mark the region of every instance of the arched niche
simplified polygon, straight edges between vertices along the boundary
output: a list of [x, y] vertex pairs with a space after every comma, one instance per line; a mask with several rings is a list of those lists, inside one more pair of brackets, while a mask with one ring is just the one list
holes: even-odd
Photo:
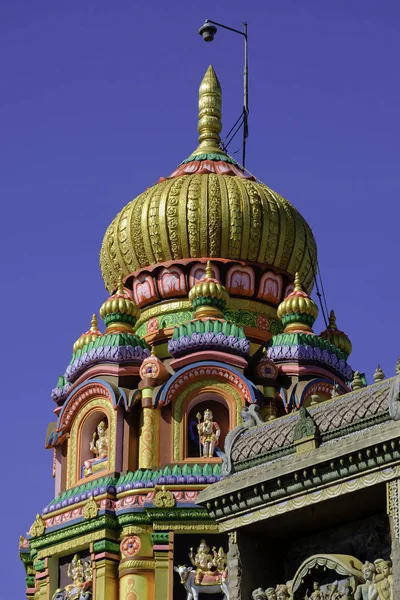
[[224, 452], [224, 444], [226, 436], [230, 428], [230, 421], [229, 406], [224, 397], [219, 394], [211, 392], [201, 392], [189, 402], [188, 408], [184, 416], [185, 421], [183, 429], [186, 431], [186, 440], [184, 440], [184, 452], [185, 458], [200, 458], [200, 448], [197, 427], [198, 422], [197, 415], [201, 414], [201, 420], [203, 420], [205, 410], [211, 410], [214, 422], [218, 423], [221, 432], [217, 447], [214, 456], [217, 457], [221, 451]]
[[[103, 431], [107, 432], [105, 436], [107, 440], [108, 450], [110, 446], [108, 417], [105, 412], [99, 410], [95, 410], [87, 415], [82, 424], [79, 441], [81, 450], [80, 457], [79, 474], [80, 478], [88, 477], [90, 474], [94, 474], [105, 470], [109, 470], [109, 449], [107, 458], [96, 456], [96, 453], [91, 449], [92, 441], [95, 445], [99, 437], [98, 430], [101, 426]], [[87, 472], [89, 469], [90, 473]]]
[[[82, 406], [72, 424], [70, 437], [68, 441], [68, 470], [67, 479], [68, 487], [71, 487], [80, 482], [86, 481], [99, 476], [106, 472], [112, 471], [116, 470], [116, 411], [113, 410], [109, 401], [103, 398], [94, 398]], [[101, 467], [106, 467], [98, 470], [93, 469], [93, 473], [87, 476], [84, 475], [82, 469], [86, 460], [95, 458], [94, 453], [90, 451], [90, 443], [98, 425], [101, 421], [105, 421], [108, 429], [108, 459]]]
[[[228, 412], [229, 418], [223, 421], [225, 430], [225, 422], [228, 422], [228, 431], [234, 428], [237, 424], [241, 422], [241, 411], [246, 402], [236, 388], [227, 383], [212, 379], [202, 379], [189, 384], [173, 401], [174, 405], [173, 412], [173, 460], [178, 462], [183, 460], [194, 461], [199, 460], [199, 455], [191, 459], [188, 455], [187, 437], [188, 425], [188, 415], [196, 405], [199, 398], [201, 399], [201, 406], [207, 408], [207, 400], [217, 402]], [[218, 458], [214, 458], [207, 461], [218, 461]], [[198, 412], [199, 408], [195, 411]]]

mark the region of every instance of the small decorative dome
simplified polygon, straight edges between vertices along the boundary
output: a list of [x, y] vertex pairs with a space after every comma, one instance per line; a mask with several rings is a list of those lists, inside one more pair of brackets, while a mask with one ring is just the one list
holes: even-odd
[[103, 335], [98, 328], [98, 323], [96, 314], [93, 314], [91, 322], [91, 328], [87, 332], [83, 333], [73, 345], [73, 351], [74, 353], [82, 348], [86, 345], [95, 340]]
[[205, 274], [200, 282], [194, 285], [190, 291], [188, 297], [192, 304], [195, 310], [194, 316], [196, 319], [206, 317], [223, 318], [225, 308], [229, 297], [229, 295], [225, 287], [215, 278], [215, 273], [210, 262], [208, 260]]
[[352, 345], [350, 340], [346, 334], [343, 331], [339, 330], [336, 324], [336, 316], [333, 310], [331, 310], [329, 318], [329, 325], [325, 330], [321, 332], [320, 337], [329, 341], [338, 348], [343, 351], [347, 358], [350, 354], [352, 350]]
[[140, 309], [132, 299], [130, 292], [125, 288], [121, 277], [118, 283], [117, 292], [112, 295], [100, 308], [100, 315], [106, 326], [106, 333], [119, 332], [125, 331], [131, 333], [136, 322], [140, 315]]
[[312, 333], [312, 327], [318, 315], [318, 309], [315, 303], [303, 289], [300, 278], [298, 273], [296, 273], [294, 282], [295, 286], [293, 292], [286, 297], [279, 305], [277, 311], [277, 315], [285, 326], [284, 333], [288, 333], [294, 331], [302, 331]]
[[173, 260], [194, 259], [213, 257], [253, 262], [283, 271], [293, 276], [299, 270], [305, 289], [312, 290], [317, 251], [313, 234], [307, 222], [287, 200], [247, 173], [220, 148], [222, 91], [215, 72], [210, 65], [204, 77], [199, 90], [199, 147], [168, 178], [164, 178], [127, 204], [116, 217], [106, 231], [100, 254], [100, 264], [105, 285], [110, 292], [115, 291], [119, 276], [126, 277], [144, 267]]

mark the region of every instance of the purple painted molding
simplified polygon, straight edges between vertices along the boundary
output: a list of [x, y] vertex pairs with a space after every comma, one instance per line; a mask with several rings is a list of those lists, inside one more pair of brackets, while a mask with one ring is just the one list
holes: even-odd
[[295, 359], [293, 360], [311, 360], [319, 362], [333, 369], [342, 375], [347, 380], [352, 380], [353, 372], [350, 366], [342, 359], [340, 359], [334, 354], [316, 347], [297, 345], [292, 346], [286, 345], [284, 346], [275, 346], [268, 348], [267, 356], [275, 361]]
[[171, 355], [175, 357], [187, 352], [189, 350], [206, 350], [204, 349], [217, 350], [219, 349], [224, 351], [247, 356], [250, 351], [250, 342], [246, 337], [239, 340], [236, 336], [230, 335], [228, 336], [221, 332], [217, 333], [209, 332], [201, 333], [195, 332], [190, 336], [185, 335], [174, 339], [170, 339], [168, 343], [168, 349]]

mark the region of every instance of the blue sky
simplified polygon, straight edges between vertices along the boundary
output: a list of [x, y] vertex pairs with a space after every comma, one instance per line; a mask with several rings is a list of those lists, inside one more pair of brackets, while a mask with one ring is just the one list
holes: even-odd
[[[399, 282], [398, 267], [400, 84], [398, 73], [400, 10], [398, 2], [293, 0], [238, 2], [129, 1], [3, 0], [0, 9], [0, 132], [2, 233], [0, 237], [2, 335], [2, 383], [3, 429], [1, 439], [4, 476], [2, 544], [3, 590], [5, 597], [24, 597], [24, 573], [17, 556], [18, 537], [28, 530], [37, 512], [54, 497], [50, 452], [44, 450], [45, 431], [54, 407], [49, 393], [70, 360], [74, 340], [89, 326], [90, 318], [107, 297], [97, 262], [104, 230], [124, 204], [171, 171], [196, 148], [197, 89], [208, 64], [213, 63], [223, 88], [223, 120], [226, 133], [239, 114], [242, 106], [243, 41], [240, 37], [220, 29], [213, 44], [205, 44], [196, 32], [206, 17], [238, 28], [243, 19], [249, 23], [250, 132], [247, 165], [250, 171], [293, 203], [311, 224], [315, 235], [328, 306], [336, 310], [338, 324], [353, 341], [352, 366], [366, 373], [370, 382], [377, 363], [391, 376], [400, 350], [398, 311]], [[231, 153], [241, 149], [239, 141], [230, 147]]]

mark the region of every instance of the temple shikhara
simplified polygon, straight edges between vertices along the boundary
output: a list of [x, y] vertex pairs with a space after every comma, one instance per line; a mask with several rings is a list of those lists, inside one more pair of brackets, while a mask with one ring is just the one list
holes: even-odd
[[317, 270], [317, 248], [311, 228], [293, 205], [261, 182], [226, 153], [220, 144], [222, 89], [211, 65], [199, 86], [198, 148], [171, 173], [123, 207], [106, 231], [100, 253], [101, 270], [108, 294], [73, 346], [72, 357], [51, 394], [55, 416], [47, 429], [46, 446], [53, 454], [54, 497], [32, 517], [31, 529], [20, 538], [19, 551], [26, 573], [26, 600], [202, 600], [207, 593], [217, 600], [399, 600], [400, 591], [400, 361], [388, 379], [378, 367], [369, 386], [363, 373], [350, 366], [352, 345], [332, 310], [323, 331], [314, 330], [319, 308], [311, 297]]

